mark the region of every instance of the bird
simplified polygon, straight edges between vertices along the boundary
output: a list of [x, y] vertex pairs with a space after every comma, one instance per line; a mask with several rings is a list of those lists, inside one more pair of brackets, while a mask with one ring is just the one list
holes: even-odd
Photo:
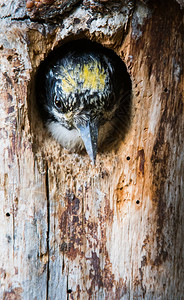
[[46, 59], [41, 66], [37, 76], [37, 89], [39, 109], [42, 113], [46, 126], [53, 137], [65, 148], [73, 152], [77, 152], [85, 149], [95, 166], [98, 147], [103, 144], [108, 136], [113, 135], [112, 130], [112, 122], [121, 103], [124, 90], [123, 79], [123, 72], [121, 68], [120, 58], [114, 53], [102, 47], [91, 47], [91, 44], [80, 44], [79, 42], [78, 47], [72, 46], [65, 47], [64, 50], [59, 50], [51, 56]]

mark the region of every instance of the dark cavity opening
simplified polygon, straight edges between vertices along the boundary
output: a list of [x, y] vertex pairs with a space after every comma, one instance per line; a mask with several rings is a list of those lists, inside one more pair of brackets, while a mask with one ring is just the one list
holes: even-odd
[[[80, 40], [76, 40], [65, 44], [58, 47], [51, 52], [49, 54], [45, 60], [41, 63], [36, 75], [35, 83], [36, 91], [36, 99], [38, 106], [38, 110], [43, 121], [45, 124], [47, 122], [49, 115], [43, 108], [45, 101], [44, 96], [45, 98], [46, 90], [44, 84], [45, 73], [48, 72], [49, 68], [59, 59], [66, 55], [70, 51], [78, 51], [78, 53], [85, 51], [94, 51], [97, 53], [101, 53], [108, 57], [112, 64], [115, 69], [115, 74], [112, 80], [116, 90], [119, 98], [115, 100], [118, 104], [113, 117], [109, 118], [108, 122], [108, 130], [104, 131], [104, 136], [103, 141], [98, 146], [98, 152], [102, 152], [111, 150], [112, 148], [116, 148], [118, 145], [124, 138], [128, 131], [130, 125], [131, 117], [131, 107], [132, 83], [125, 64], [117, 54], [113, 50], [105, 48], [100, 44], [87, 40], [82, 39]], [[131, 158], [127, 157], [127, 161]], [[113, 106], [111, 110], [113, 112]]]

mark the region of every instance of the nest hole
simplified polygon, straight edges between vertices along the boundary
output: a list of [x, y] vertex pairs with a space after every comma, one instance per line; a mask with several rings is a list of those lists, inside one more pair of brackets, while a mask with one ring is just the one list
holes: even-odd
[[[98, 152], [105, 152], [118, 147], [123, 140], [129, 129], [131, 121], [131, 105], [132, 85], [130, 77], [125, 64], [122, 60], [112, 49], [108, 49], [101, 45], [101, 44], [84, 39], [80, 39], [62, 45], [51, 51], [44, 61], [42, 61], [38, 69], [35, 77], [34, 88], [34, 98], [36, 102], [35, 105], [37, 111], [36, 114], [32, 111], [33, 116], [32, 120], [35, 124], [31, 127], [35, 129], [34, 135], [36, 144], [35, 147], [41, 147], [40, 141], [42, 141], [49, 138], [49, 134], [47, 129], [45, 125], [46, 121], [46, 116], [42, 113], [42, 109], [40, 105], [39, 99], [40, 89], [42, 89], [42, 79], [43, 73], [47, 65], [58, 57], [62, 57], [66, 52], [78, 49], [87, 49], [94, 50], [98, 52], [103, 53], [107, 56], [116, 64], [116, 68], [118, 75], [122, 78], [122, 82], [123, 92], [121, 96], [121, 100], [119, 106], [110, 122], [109, 133], [102, 144], [98, 148]], [[39, 138], [36, 137], [38, 128], [41, 135]], [[80, 151], [81, 155], [86, 155], [86, 151]], [[43, 125], [40, 127], [39, 122]], [[127, 161], [131, 158], [127, 157]]]

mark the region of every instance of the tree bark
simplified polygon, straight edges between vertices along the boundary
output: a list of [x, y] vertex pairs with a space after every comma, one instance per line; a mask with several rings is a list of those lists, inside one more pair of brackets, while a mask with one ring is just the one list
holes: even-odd
[[[183, 75], [184, 65], [183, 18], [182, 1], [152, 1], [92, 1], [30, 1], [10, 0], [0, 4], [0, 88], [1, 92], [0, 111], [0, 277], [0, 299], [122, 299], [182, 299], [184, 292], [183, 275], [184, 265], [183, 248], [184, 176], [184, 160]], [[115, 51], [125, 63], [132, 82], [132, 105], [131, 125], [120, 145], [116, 148], [98, 153], [96, 167], [92, 166], [87, 155], [81, 155], [64, 150], [49, 135], [38, 114], [34, 89], [35, 83], [35, 75], [41, 62], [53, 49], [65, 43], [80, 38], [87, 38]]]

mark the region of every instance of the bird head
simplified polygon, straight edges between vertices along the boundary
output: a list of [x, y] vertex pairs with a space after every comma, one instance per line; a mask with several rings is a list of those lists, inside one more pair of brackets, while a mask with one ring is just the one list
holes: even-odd
[[[42, 107], [45, 112], [47, 125], [55, 123], [68, 131], [68, 135], [72, 130], [76, 130], [82, 140], [86, 150], [91, 159], [94, 164], [96, 159], [98, 144], [98, 135], [99, 127], [101, 126], [111, 119], [118, 106], [119, 102], [116, 89], [114, 84], [115, 80], [114, 75], [115, 71], [112, 63], [108, 56], [102, 53], [95, 51], [87, 50], [89, 51], [70, 51], [58, 58], [51, 61], [47, 67], [44, 74], [44, 92], [41, 97]], [[63, 145], [61, 136], [58, 141]], [[53, 130], [50, 130], [53, 135], [54, 134]]]

